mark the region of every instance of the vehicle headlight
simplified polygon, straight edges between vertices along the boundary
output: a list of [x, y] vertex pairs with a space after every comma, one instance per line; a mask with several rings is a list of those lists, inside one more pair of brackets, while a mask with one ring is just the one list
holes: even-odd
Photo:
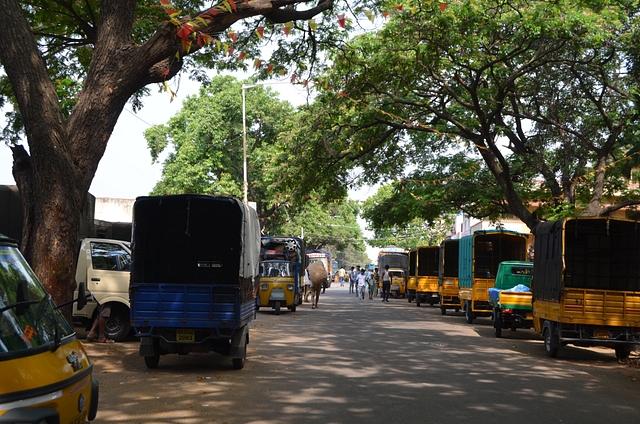
[[266, 290], [264, 291], [268, 290], [268, 284], [264, 283], [261, 283], [260, 285], [260, 289], [262, 290]]
[[294, 290], [294, 285], [292, 284], [288, 284], [287, 286], [287, 290], [292, 291]]

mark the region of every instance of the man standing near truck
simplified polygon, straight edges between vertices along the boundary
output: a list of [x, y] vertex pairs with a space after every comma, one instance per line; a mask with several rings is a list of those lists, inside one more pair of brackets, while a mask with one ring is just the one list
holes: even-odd
[[383, 291], [382, 296], [382, 302], [389, 302], [389, 297], [391, 285], [391, 279], [389, 269], [389, 265], [385, 265], [385, 269], [382, 274], [382, 287]]

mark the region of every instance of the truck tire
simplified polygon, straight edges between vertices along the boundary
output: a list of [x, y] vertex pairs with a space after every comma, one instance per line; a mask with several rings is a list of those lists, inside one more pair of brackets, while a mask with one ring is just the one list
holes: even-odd
[[242, 356], [237, 358], [232, 358], [232, 364], [234, 369], [239, 370], [244, 368], [246, 360], [246, 356], [248, 341], [248, 333], [245, 338], [244, 347], [242, 354]]
[[558, 351], [558, 347], [552, 347], [557, 346], [557, 342], [558, 336], [555, 330], [555, 325], [551, 322], [550, 325], [543, 330], [543, 336], [545, 349], [548, 357], [556, 358]]
[[494, 330], [494, 334], [496, 338], [500, 338], [502, 334], [503, 320], [501, 313], [494, 310], [494, 318], [493, 322]]
[[620, 345], [615, 347], [615, 350], [616, 358], [620, 361], [627, 359], [628, 359], [631, 350], [629, 346], [625, 345]]
[[152, 356], [144, 356], [145, 365], [150, 369], [154, 369], [158, 367], [159, 363], [160, 357], [159, 353], [156, 353]]
[[472, 307], [471, 301], [465, 301], [465, 318], [467, 323], [472, 324], [475, 318], [475, 315], [472, 310], [471, 311]]
[[119, 304], [113, 304], [110, 316], [107, 320], [105, 327], [105, 336], [117, 342], [124, 341], [129, 335], [131, 331], [129, 310], [125, 305]]

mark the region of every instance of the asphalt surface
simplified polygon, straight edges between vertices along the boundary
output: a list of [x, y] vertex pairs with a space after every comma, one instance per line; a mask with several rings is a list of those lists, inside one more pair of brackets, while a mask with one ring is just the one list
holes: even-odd
[[479, 318], [471, 325], [467, 324], [462, 313], [449, 312], [443, 317], [438, 307], [417, 306], [403, 298], [384, 303], [379, 298], [361, 300], [344, 288], [334, 285], [321, 296], [318, 310], [312, 310], [308, 303], [299, 306], [296, 312], [284, 311], [278, 316], [263, 307], [250, 326], [249, 354], [244, 370], [233, 370], [230, 359], [213, 353], [162, 356], [158, 369], [147, 369], [137, 351], [138, 345], [135, 338], [123, 343], [105, 344], [85, 343], [100, 383], [100, 407], [96, 423], [388, 423], [586, 423], [602, 423], [613, 419], [618, 423], [634, 423], [640, 421], [640, 368], [618, 363], [612, 350], [564, 347], [555, 359], [546, 357], [541, 338], [532, 330], [503, 331], [503, 338], [494, 338], [490, 318]]

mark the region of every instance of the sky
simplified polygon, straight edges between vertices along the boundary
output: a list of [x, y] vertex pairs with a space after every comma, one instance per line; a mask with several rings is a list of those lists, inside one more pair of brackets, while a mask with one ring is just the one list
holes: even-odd
[[[186, 79], [181, 81], [176, 97], [172, 102], [169, 93], [159, 93], [155, 86], [149, 86], [154, 93], [145, 100], [143, 109], [134, 114], [128, 106], [123, 111], [115, 127], [90, 188], [90, 193], [98, 198], [134, 199], [139, 196], [147, 196], [161, 177], [162, 163], [153, 163], [143, 134], [146, 129], [156, 124], [164, 124], [181, 109], [182, 103], [188, 96], [197, 94], [200, 84]], [[280, 94], [280, 99], [290, 101], [295, 107], [306, 102], [306, 90], [298, 86], [281, 84], [267, 84]], [[12, 165], [11, 150], [5, 144], [0, 144], [0, 185], [16, 185], [11, 171]], [[364, 200], [377, 192], [374, 188], [367, 187], [348, 193], [351, 200]], [[367, 252], [370, 258], [375, 261], [378, 249], [368, 248]], [[365, 222], [359, 221], [365, 235], [370, 238], [370, 233], [365, 231]]]

